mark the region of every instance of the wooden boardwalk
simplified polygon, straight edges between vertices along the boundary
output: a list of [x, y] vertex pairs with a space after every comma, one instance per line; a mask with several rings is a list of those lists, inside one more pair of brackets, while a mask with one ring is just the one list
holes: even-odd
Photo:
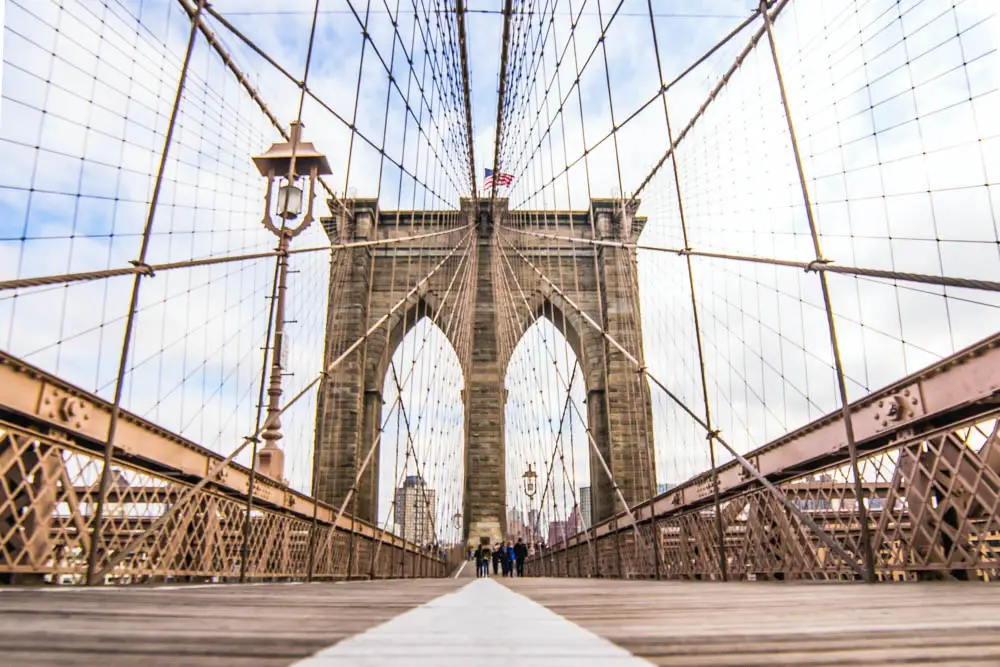
[[966, 665], [1000, 665], [1000, 587], [979, 583], [861, 584], [821, 583], [755, 583], [667, 582], [553, 579], [526, 579], [507, 582], [515, 590], [635, 654], [659, 665], [859, 665], [908, 663]]
[[[122, 589], [0, 588], [0, 665], [212, 665], [289, 665], [349, 638], [379, 637], [373, 629], [392, 619], [422, 617], [421, 623], [399, 634], [399, 642], [367, 641], [368, 661], [342, 657], [345, 651], [315, 658], [309, 664], [383, 664], [394, 660], [408, 665], [491, 664], [626, 664], [575, 657], [576, 647], [552, 652], [556, 636], [543, 636], [546, 659], [532, 653], [530, 628], [521, 633], [516, 622], [521, 604], [530, 606], [529, 598], [588, 632], [652, 663], [666, 665], [791, 665], [902, 664], [1000, 665], [1000, 589], [990, 584], [820, 584], [659, 582], [549, 579], [497, 580], [524, 597], [504, 594], [502, 607], [493, 600], [500, 589], [484, 583], [461, 594], [440, 598], [472, 583], [463, 579], [300, 584], [135, 587]], [[450, 620], [468, 616], [489, 639], [488, 647]], [[414, 640], [413, 628], [420, 627], [420, 647], [409, 659], [405, 642]], [[491, 614], [506, 614], [502, 632], [491, 631]], [[428, 615], [437, 606], [452, 616]], [[546, 613], [535, 605], [527, 619]]]
[[45, 665], [158, 666], [168, 667], [211, 666], [284, 666], [381, 623], [452, 590], [464, 583], [451, 579], [333, 583], [147, 587], [112, 589], [0, 589], [0, 664], [4, 667]]

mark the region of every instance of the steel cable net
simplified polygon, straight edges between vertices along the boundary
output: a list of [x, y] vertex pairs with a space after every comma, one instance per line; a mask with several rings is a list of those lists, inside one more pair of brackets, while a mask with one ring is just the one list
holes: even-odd
[[[684, 18], [656, 16], [664, 8], [643, 2], [576, 2], [564, 16], [547, 3], [522, 20], [529, 35], [518, 38], [518, 15], [512, 19], [510, 51], [525, 54], [508, 66], [497, 169], [514, 174], [509, 217], [499, 243], [529, 293], [552, 294], [591, 319], [612, 353], [630, 356], [648, 379], [658, 492], [689, 481], [686, 492], [666, 498], [673, 506], [698, 493], [709, 507], [665, 521], [649, 540], [665, 551], [655, 573], [679, 576], [848, 576], [851, 560], [859, 577], [871, 559], [878, 576], [922, 576], [929, 570], [992, 577], [998, 557], [983, 543], [996, 527], [993, 496], [980, 485], [997, 474], [985, 470], [967, 482], [943, 481], [930, 459], [951, 447], [960, 461], [948, 470], [989, 468], [995, 421], [990, 414], [956, 426], [944, 443], [925, 441], [923, 459], [906, 448], [858, 458], [857, 464], [815, 469], [782, 492], [726, 497], [712, 505], [712, 450], [720, 466], [745, 453], [843, 409], [843, 398], [853, 402], [996, 335], [997, 221], [997, 9], [989, 2], [908, 2], [804, 3], [768, 2], [769, 17], [729, 4], [735, 17], [707, 20], [705, 33], [687, 32]], [[581, 303], [579, 277], [590, 251], [628, 280], [634, 263], [641, 322], [616, 321], [617, 303]], [[785, 547], [778, 541], [831, 530], [855, 522], [838, 541], [847, 553]], [[899, 389], [904, 406], [864, 414], [881, 428], [921, 413], [922, 399]], [[927, 509], [961, 486], [986, 508]], [[620, 486], [632, 472], [627, 462], [617, 461], [610, 474]], [[618, 436], [621, 443], [644, 437], [642, 422]], [[650, 574], [632, 561], [618, 574]], [[608, 206], [611, 227], [601, 230], [601, 206]], [[567, 218], [566, 208], [583, 212], [579, 224]], [[937, 479], [923, 490], [914, 474]], [[575, 248], [575, 264], [567, 271], [567, 248]], [[914, 537], [921, 529], [944, 537]], [[861, 512], [857, 491], [867, 496]]]
[[[338, 4], [338, 13], [319, 11], [319, 4], [257, 6], [248, 14], [238, 5], [189, 1], [161, 3], [9, 3], [6, 15], [0, 181], [0, 324], [7, 363], [28, 363], [135, 416], [249, 467], [253, 451], [247, 438], [264, 430], [267, 371], [272, 369], [277, 238], [263, 226], [265, 182], [249, 159], [289, 136], [289, 120], [301, 120], [308, 140], [328, 156], [333, 173], [316, 183], [316, 220], [290, 244], [281, 347], [280, 446], [286, 456], [281, 478], [258, 483], [313, 492], [320, 372], [356, 340], [328, 330], [328, 304], [352, 258], [376, 248], [389, 283], [371, 303], [367, 340], [382, 337], [429, 275], [467, 266], [468, 233], [457, 212], [458, 196], [473, 189], [454, 20], [426, 3]], [[353, 571], [389, 574], [424, 563], [385, 538], [356, 540], [329, 528], [347, 508], [314, 514], [309, 536], [276, 556], [269, 533], [301, 530], [300, 516], [273, 514], [231, 501], [197, 541], [157, 552], [198, 509], [221, 500], [203, 490], [208, 478], [193, 486], [163, 480], [115, 459], [105, 492], [100, 459], [75, 449], [59, 450], [5, 428], [3, 435], [29, 472], [12, 493], [20, 498], [51, 464], [66, 471], [83, 512], [78, 527], [63, 525], [56, 559], [13, 547], [30, 520], [18, 517], [4, 527], [4, 564], [61, 571], [78, 582], [90, 550], [86, 532], [103, 533], [103, 549], [87, 573], [127, 572], [128, 577], [182, 573], [201, 558], [200, 574], [267, 576], [341, 576], [353, 559]], [[413, 422], [423, 439], [411, 458], [439, 488], [440, 513], [450, 518], [460, 507], [461, 458], [438, 440], [440, 426]], [[399, 388], [411, 410], [427, 411], [427, 387], [460, 373], [454, 352], [439, 345], [401, 363]], [[360, 191], [399, 212], [363, 239], [354, 226], [355, 201]], [[250, 554], [218, 553], [217, 531], [244, 530]], [[134, 500], [107, 509], [102, 527], [93, 520], [93, 506], [127, 490]], [[448, 404], [450, 420], [461, 397], [437, 393], [429, 404]], [[283, 43], [260, 15], [301, 40]], [[450, 293], [451, 304], [468, 300], [467, 280]], [[120, 378], [117, 369], [127, 325], [131, 336]], [[136, 516], [142, 529], [122, 528], [119, 515]], [[464, 333], [452, 338], [460, 355], [469, 349]], [[129, 317], [130, 294], [141, 278], [133, 319]], [[419, 395], [411, 366], [423, 362]]]
[[[134, 15], [127, 5], [93, 5], [13, 4], [7, 14], [3, 139], [8, 156], [3, 177], [5, 279], [124, 267], [137, 256], [186, 43], [189, 19], [179, 5], [166, 4]], [[273, 262], [251, 261], [167, 272], [148, 282], [140, 297], [121, 406], [207, 447], [224, 452], [240, 441], [253, 421]], [[261, 226], [261, 180], [247, 158], [276, 138], [274, 129], [208, 45], [199, 41], [194, 48], [150, 236], [147, 264], [272, 251], [275, 239]], [[114, 394], [116, 369], [129, 301], [130, 277], [4, 293], [5, 350], [109, 400]], [[292, 280], [290, 313], [324, 311], [327, 259], [303, 255]], [[307, 411], [286, 430], [296, 487], [307, 487], [311, 414]], [[288, 355], [289, 370], [308, 379], [319, 364], [322, 341], [317, 328], [302, 328]], [[322, 243], [322, 234], [315, 228], [303, 242]]]
[[[472, 360], [478, 274], [490, 277], [505, 411], [507, 536], [529, 536], [540, 571], [576, 576], [994, 578], [997, 572], [997, 434], [989, 372], [998, 324], [997, 170], [1000, 147], [995, 3], [985, 0], [773, 1], [750, 11], [744, 2], [720, 0], [704, 10], [639, 0], [505, 3], [500, 11], [434, 2], [268, 2], [10, 2], [6, 11], [0, 177], [0, 372], [41, 373], [58, 392], [31, 405], [45, 423], [83, 424], [74, 395], [147, 421], [242, 464], [173, 480], [111, 450], [105, 467], [93, 442], [113, 441], [115, 427], [68, 444], [41, 436], [8, 410], [0, 426], [12, 492], [0, 505], [0, 561], [8, 570], [143, 578], [151, 572], [213, 576], [397, 576], [423, 562], [385, 534], [395, 531], [426, 552], [464, 539], [465, 383]], [[286, 286], [275, 235], [260, 224], [266, 185], [249, 158], [288, 138], [292, 119], [328, 158], [332, 172], [316, 183], [316, 221], [291, 242]], [[503, 20], [496, 120], [486, 164], [514, 182], [477, 192], [465, 15], [476, 10]], [[279, 415], [284, 466], [263, 484], [264, 510], [247, 500], [253, 451]], [[469, 211], [479, 196], [505, 212], [476, 234]], [[44, 515], [58, 524], [55, 543], [33, 548], [30, 537]], [[784, 445], [806, 442], [799, 461], [781, 459]], [[532, 493], [522, 477], [529, 464], [539, 477]], [[480, 266], [482, 243], [489, 243], [490, 266]]]

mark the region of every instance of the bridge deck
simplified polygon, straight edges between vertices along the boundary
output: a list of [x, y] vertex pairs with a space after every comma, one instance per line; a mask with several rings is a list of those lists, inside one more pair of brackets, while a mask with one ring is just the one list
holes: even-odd
[[288, 665], [319, 652], [303, 666], [384, 664], [397, 661], [407, 664], [633, 665], [648, 662], [666, 665], [882, 664], [913, 661], [925, 664], [1000, 664], [1000, 596], [992, 586], [953, 584], [877, 585], [661, 582], [531, 579], [476, 583], [465, 578], [444, 580], [208, 586], [171, 586], [117, 589], [0, 589], [0, 663], [15, 665]]

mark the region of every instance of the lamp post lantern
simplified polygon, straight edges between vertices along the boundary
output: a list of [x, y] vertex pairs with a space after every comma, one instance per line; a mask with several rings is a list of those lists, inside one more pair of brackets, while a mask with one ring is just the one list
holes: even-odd
[[[251, 158], [260, 174], [267, 179], [264, 214], [261, 221], [267, 229], [277, 236], [278, 270], [270, 376], [268, 387], [268, 403], [266, 420], [261, 436], [265, 444], [257, 453], [254, 463], [254, 470], [277, 480], [283, 480], [284, 455], [277, 442], [282, 438], [280, 416], [280, 398], [282, 394], [282, 353], [284, 342], [285, 308], [288, 268], [288, 251], [291, 239], [303, 232], [312, 223], [315, 186], [318, 176], [332, 173], [325, 156], [318, 152], [311, 142], [301, 142], [302, 122], [291, 122], [289, 141], [273, 143], [265, 154]], [[302, 214], [303, 198], [302, 177], [308, 177], [308, 194], [305, 215], [296, 227], [289, 224]], [[280, 179], [275, 201], [274, 214], [282, 221], [276, 225], [272, 219], [272, 196], [275, 179]]]
[[530, 463], [527, 470], [522, 476], [525, 493], [529, 500], [528, 517], [529, 543], [533, 546], [535, 541], [534, 538], [535, 526], [532, 517], [533, 503], [533, 499], [537, 491], [537, 475]]

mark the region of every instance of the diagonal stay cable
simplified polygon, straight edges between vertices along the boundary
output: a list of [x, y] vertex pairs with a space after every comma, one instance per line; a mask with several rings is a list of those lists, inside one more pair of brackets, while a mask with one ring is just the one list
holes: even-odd
[[[389, 364], [393, 381], [395, 385], [397, 394], [400, 398], [400, 410], [406, 430], [407, 448], [408, 453], [413, 457], [418, 476], [425, 480], [426, 465], [422, 466], [422, 463], [417, 454], [409, 418], [401, 397], [403, 393], [403, 386], [400, 384], [394, 361]], [[421, 484], [420, 489], [425, 508], [425, 512], [430, 520], [432, 532], [436, 543], [437, 539], [437, 532], [434, 515], [430, 510], [430, 504], [427, 499], [427, 490], [425, 484]]]
[[[152, 277], [158, 272], [183, 268], [190, 268], [276, 257], [284, 253], [276, 250], [271, 251], [232, 256], [213, 257], [150, 265], [134, 263], [132, 267], [127, 267], [69, 274], [64, 274], [0, 281], [0, 291], [67, 283], [82, 282], [126, 275], [140, 274]], [[287, 255], [292, 255], [353, 248], [389, 245], [420, 240], [467, 230], [471, 225], [466, 226], [410, 236], [332, 244], [292, 250], [287, 251]]]
[[1000, 281], [992, 281], [977, 279], [914, 273], [835, 264], [830, 259], [806, 261], [788, 260], [784, 259], [696, 250], [692, 248], [672, 248], [652, 246], [648, 245], [556, 235], [505, 226], [500, 226], [503, 230], [525, 235], [580, 244], [670, 253], [680, 256], [699, 257], [746, 262], [801, 269], [807, 272], [826, 272], [870, 278], [876, 278], [950, 287], [956, 287], [995, 292], [1000, 292]]
[[[671, 82], [662, 84], [660, 89], [619, 123], [615, 125], [597, 141], [589, 147], [585, 146], [583, 152], [571, 161], [568, 161], [561, 171], [555, 174], [532, 193], [520, 201], [514, 208], [517, 208], [529, 201], [584, 159], [609, 139], [616, 135], [627, 125], [641, 114], [659, 99], [665, 98], [667, 93], [690, 73], [738, 35], [759, 16], [759, 10], [755, 9], [751, 14], [695, 61], [674, 78]], [[556, 120], [552, 119], [546, 129], [539, 137], [539, 143], [532, 152], [527, 161], [529, 163], [541, 148], [542, 141], [551, 132]], [[569, 93], [561, 104], [565, 105]], [[527, 149], [527, 142], [523, 148]]]
[[[861, 576], [865, 576], [864, 567], [851, 555], [827, 532], [799, 508], [740, 453], [721, 437], [717, 430], [708, 434], [726, 449], [755, 480], [776, 496], [789, 511], [812, 530], [817, 537], [846, 564]], [[556, 293], [590, 326], [615, 348], [644, 375], [655, 384], [702, 428], [708, 432], [709, 427], [703, 419], [655, 376], [648, 371], [631, 353], [609, 334], [543, 273], [518, 249], [513, 245], [508, 243], [510, 248]]]
[[[635, 206], [637, 199], [662, 166], [668, 160], [682, 140], [689, 134], [695, 125], [705, 113], [709, 106], [726, 86], [733, 75], [740, 67], [766, 33], [766, 26], [762, 25], [753, 35], [747, 44], [710, 92], [702, 104], [674, 140], [649, 173], [634, 191], [627, 205], [630, 207]], [[776, 18], [787, 5], [789, 0], [777, 0], [771, 15]]]
[[[601, 465], [611, 484], [614, 491], [630, 519], [637, 542], [647, 543], [646, 539], [638, 529], [638, 524], [631, 507], [620, 488], [609, 465], [601, 452], [588, 423], [586, 430], [591, 448]], [[509, 258], [499, 243], [497, 246], [518, 289], [523, 303], [530, 315], [531, 307]], [[557, 369], [556, 373], [569, 393], [570, 387], [566, 380]], [[586, 421], [585, 417], [581, 414], [575, 402], [570, 401], [582, 422]], [[523, 329], [515, 307], [514, 314], [518, 321], [518, 327]], [[547, 345], [543, 345], [551, 359], [552, 355]], [[508, 286], [507, 290], [513, 300], [513, 294]], [[541, 335], [540, 329], [535, 330]]]
[[504, 19], [502, 35], [501, 58], [500, 62], [498, 99], [496, 119], [493, 165], [494, 179], [493, 177], [490, 199], [491, 209], [495, 200], [499, 177], [498, 171], [501, 151], [501, 141], [503, 134], [504, 107], [507, 83], [507, 69], [510, 38], [510, 26], [512, 11], [512, 0], [505, 0], [504, 9]]
[[[584, 73], [601, 47], [605, 43], [608, 31], [624, 4], [624, 0], [619, 0], [607, 23], [602, 25], [601, 31], [584, 60], [582, 66], [579, 66], [574, 76], [574, 80], [568, 88], [564, 96], [559, 102], [557, 115], [564, 109], [570, 97], [581, 84]], [[515, 178], [520, 178], [528, 167], [540, 148], [544, 138], [551, 130], [555, 122], [553, 119], [540, 137], [539, 143], [524, 162], [524, 166], [521, 172], [515, 174]], [[526, 134], [524, 146], [525, 150], [532, 134], [541, 116], [542, 105], [539, 104], [533, 124]], [[567, 46], [573, 43], [575, 55], [575, 34], [578, 23], [574, 23], [567, 41]], [[553, 74], [553, 78], [558, 75], [559, 67], [558, 62]], [[551, 80], [543, 100], [547, 98], [552, 84]], [[583, 4], [580, 9], [582, 13]], [[531, 195], [537, 194], [540, 190]]]
[[[309, 87], [305, 81], [301, 81], [281, 67], [277, 65], [273, 58], [265, 57], [269, 64], [274, 65], [278, 71], [297, 87], [301, 89], [303, 96], [308, 96], [349, 130], [360, 138], [381, 156], [404, 174], [429, 192], [440, 202], [448, 204], [448, 200], [413, 173], [402, 163], [391, 156], [372, 139], [362, 132], [355, 124], [351, 122], [334, 109], [329, 103]], [[262, 49], [254, 44], [252, 40], [234, 26], [212, 7], [207, 5], [205, 11], [218, 21], [240, 40], [256, 52], [263, 53]], [[432, 149], [440, 165], [445, 163], [443, 159]], [[183, 4], [188, 0], [177, 0]], [[223, 60], [232, 59], [228, 55]]]
[[471, 230], [455, 247], [402, 297], [361, 336], [350, 345], [320, 373], [270, 417], [252, 434], [244, 438], [242, 443], [223, 459], [210, 468], [198, 482], [190, 487], [168, 508], [160, 515], [141, 533], [128, 542], [122, 549], [108, 559], [101, 571], [97, 574], [97, 578], [102, 578], [150, 536], [160, 529], [176, 510], [184, 505], [231, 464], [233, 460], [265, 430], [280, 420], [281, 416], [317, 385], [321, 379], [330, 373], [354, 352], [373, 334], [389, 321], [393, 314], [412, 299], [464, 244], [468, 253], [473, 234]]
[[[207, 41], [251, 98], [258, 106], [286, 142], [290, 139], [290, 133], [277, 118], [259, 92], [219, 40], [215, 34], [189, 4], [190, 0], [177, 0], [192, 20], [196, 22], [200, 31]], [[255, 44], [246, 39], [242, 39], [248, 46], [290, 80], [299, 85], [295, 78]], [[348, 217], [353, 217], [353, 213], [335, 193], [322, 176], [318, 176], [318, 180], [328, 195]], [[218, 20], [239, 37], [242, 34], [219, 15]], [[209, 4], [203, 10], [215, 16], [214, 10]]]
[[[393, 71], [392, 57], [387, 63], [358, 12], [354, 7], [351, 0], [347, 0], [347, 5], [362, 31], [363, 38], [370, 46], [373, 53], [382, 66], [389, 79], [390, 87], [396, 90], [404, 106], [406, 113], [417, 123], [417, 131], [425, 137], [427, 144], [438, 159], [439, 163], [443, 160], [437, 155], [429, 136], [419, 120], [410, 103], [408, 94], [404, 94]], [[425, 89], [414, 69], [412, 55], [406, 48], [405, 41], [399, 33], [399, 20], [392, 19], [394, 46], [397, 42], [402, 50], [403, 57], [409, 65], [410, 73], [416, 81], [420, 97], [420, 105], [430, 108]], [[442, 88], [441, 76], [432, 78], [433, 83], [437, 87], [439, 99], [443, 100], [445, 96]], [[436, 131], [442, 135], [445, 134], [437, 121], [437, 117], [431, 114], [430, 119]], [[454, 187], [459, 189], [449, 169], [448, 177]], [[383, 5], [392, 18], [392, 13], [389, 9], [388, 3], [383, 0]], [[426, 39], [421, 30], [421, 35], [426, 44]]]
[[[97, 499], [95, 504], [88, 551], [85, 583], [92, 586], [99, 579], [94, 576], [97, 569], [99, 548], [106, 544], [103, 532], [105, 521], [104, 513], [107, 495], [111, 484], [111, 466], [121, 412], [121, 403], [124, 387], [126, 369], [133, 336], [143, 274], [137, 273], [134, 277], [120, 353], [108, 430], [104, 443]], [[189, 32], [186, 51], [178, 79], [170, 116], [168, 122], [144, 225], [142, 238], [135, 265], [140, 266], [145, 264], [167, 165], [167, 161], [176, 127], [197, 35], [196, 23], [192, 21]], [[200, 14], [207, 0], [198, 0], [196, 16]]]
[[[552, 455], [546, 473], [546, 478], [540, 498], [546, 497], [555, 465], [555, 461], [557, 453], [560, 459], [564, 482], [567, 482], [572, 493], [573, 508], [578, 510], [579, 506], [576, 487], [569, 480], [565, 464], [565, 451], [563, 443], [563, 435], [566, 418], [572, 399], [571, 389], [577, 376], [577, 372], [580, 368], [580, 360], [576, 358], [568, 383], [569, 387], [566, 398], [560, 418], [558, 431], [555, 435], [555, 442]], [[586, 543], [590, 543], [590, 534], [584, 529]], [[575, 412], [580, 413], [579, 407], [574, 406]], [[570, 536], [564, 532], [564, 541]]]
[[[461, 65], [467, 136], [469, 169], [470, 173], [471, 195], [475, 199], [477, 195], [474, 148], [474, 140], [471, 105], [471, 90], [469, 66], [467, 29], [465, 22], [465, 0], [456, 0], [456, 18], [458, 26]], [[474, 203], [474, 207], [478, 210], [478, 205]]]
[[[384, 428], [384, 423], [377, 436], [369, 445], [367, 454], [355, 475], [354, 482], [345, 496], [339, 508], [335, 524], [340, 520], [348, 504], [356, 494], [359, 481], [370, 463], [373, 455], [376, 450], [375, 446]], [[407, 431], [409, 436], [409, 425], [402, 399], [402, 388], [407, 384], [416, 364], [416, 356], [414, 362], [401, 385], [396, 372], [395, 361], [390, 358], [390, 365], [392, 369], [393, 378], [397, 391], [397, 398], [402, 415], [407, 424]], [[439, 314], [450, 294], [456, 280], [461, 273], [469, 254], [467, 251], [462, 257], [459, 265], [453, 275], [437, 309]], [[413, 452], [415, 460], [417, 455]], [[328, 374], [331, 369], [327, 369]]]

